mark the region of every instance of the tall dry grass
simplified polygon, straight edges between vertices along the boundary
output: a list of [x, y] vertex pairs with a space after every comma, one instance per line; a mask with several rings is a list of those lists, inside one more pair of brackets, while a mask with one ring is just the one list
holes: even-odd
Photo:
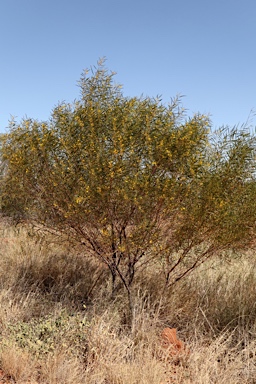
[[[43, 238], [24, 227], [14, 228], [2, 223], [0, 230], [0, 368], [4, 371], [5, 379], [15, 383], [80, 384], [152, 384], [176, 383], [185, 384], [217, 384], [256, 383], [256, 259], [253, 252], [238, 257], [220, 258], [203, 266], [163, 295], [158, 273], [151, 267], [139, 275], [134, 287], [134, 320], [130, 328], [127, 321], [127, 297], [121, 289], [113, 300], [110, 295], [111, 289], [108, 271], [62, 240], [53, 242], [50, 238]], [[173, 357], [161, 347], [160, 334], [163, 327], [174, 327], [178, 329], [178, 334], [191, 351], [188, 356]]]

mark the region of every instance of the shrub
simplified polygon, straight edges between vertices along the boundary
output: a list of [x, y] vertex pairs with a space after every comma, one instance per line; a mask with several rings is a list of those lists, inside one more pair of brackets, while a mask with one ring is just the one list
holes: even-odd
[[131, 288], [138, 269], [153, 261], [157, 268], [163, 268], [166, 286], [175, 283], [214, 254], [226, 248], [243, 248], [251, 244], [255, 231], [256, 208], [254, 203], [255, 189], [254, 161], [255, 157], [255, 139], [244, 129], [222, 130], [217, 134], [210, 134], [210, 121], [206, 116], [198, 114], [187, 119], [176, 98], [167, 107], [159, 99], [131, 97], [124, 97], [119, 86], [114, 84], [113, 75], [106, 70], [102, 62], [96, 69], [92, 69], [90, 76], [86, 70], [80, 80], [81, 98], [72, 104], [62, 103], [55, 107], [50, 120], [45, 123], [25, 118], [21, 123], [11, 122], [9, 133], [2, 138], [2, 177], [1, 190], [2, 212], [18, 220], [25, 219], [66, 234], [83, 245], [86, 254], [97, 258], [109, 268], [112, 278], [112, 294], [123, 284], [127, 292], [130, 306], [132, 310], [132, 295]]

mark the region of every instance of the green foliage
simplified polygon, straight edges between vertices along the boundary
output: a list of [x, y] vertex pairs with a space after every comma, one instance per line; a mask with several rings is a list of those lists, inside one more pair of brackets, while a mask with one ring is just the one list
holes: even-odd
[[9, 133], [2, 139], [2, 157], [3, 165], [1, 189], [2, 213], [18, 218], [28, 219], [66, 233], [85, 246], [86, 252], [104, 262], [112, 272], [113, 293], [120, 282], [126, 287], [128, 294], [138, 268], [152, 260], [165, 271], [166, 285], [177, 281], [207, 259], [213, 253], [228, 247], [247, 247], [254, 235], [256, 212], [254, 201], [255, 193], [255, 139], [244, 130], [224, 130], [218, 134], [210, 136], [210, 120], [205, 116], [199, 114], [187, 119], [180, 107], [179, 100], [174, 100], [166, 107], [159, 99], [124, 97], [119, 86], [114, 83], [113, 77], [100, 62], [98, 68], [88, 76], [88, 71], [83, 74], [80, 81], [81, 99], [71, 104], [63, 103], [54, 108], [51, 118], [47, 123], [26, 119], [20, 123], [12, 122]]
[[82, 353], [85, 349], [87, 333], [86, 331], [89, 325], [86, 319], [77, 314], [75, 316], [71, 316], [64, 312], [55, 317], [51, 316], [38, 319], [34, 319], [29, 322], [23, 322], [21, 321], [13, 324], [11, 323], [7, 324], [3, 333], [0, 338], [2, 348], [10, 347], [15, 345], [32, 353], [38, 357], [42, 357], [50, 353], [54, 353], [55, 349], [62, 348], [69, 350], [69, 354], [77, 355]]

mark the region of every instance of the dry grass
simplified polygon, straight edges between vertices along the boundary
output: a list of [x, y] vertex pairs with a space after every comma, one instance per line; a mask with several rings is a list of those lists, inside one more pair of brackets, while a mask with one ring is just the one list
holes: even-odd
[[[113, 301], [110, 297], [110, 284], [108, 271], [63, 242], [53, 243], [42, 239], [24, 228], [13, 228], [6, 225], [1, 227], [0, 237], [0, 366], [5, 375], [0, 381], [12, 383], [65, 384], [165, 384], [169, 383], [182, 384], [234, 384], [238, 383], [251, 384], [256, 383], [256, 259], [253, 253], [234, 258], [229, 261], [220, 259], [206, 265], [176, 285], [173, 290], [160, 295], [159, 276], [148, 270], [139, 277], [134, 286], [134, 320], [131, 329], [127, 321], [127, 298], [121, 290]], [[161, 347], [160, 332], [165, 327], [176, 327], [181, 340], [189, 347], [190, 355], [174, 357]]]
[[5, 374], [15, 382], [20, 383], [28, 383], [33, 382], [36, 377], [36, 367], [33, 360], [27, 351], [22, 350], [14, 346], [7, 347], [9, 348], [4, 348], [1, 352], [0, 361], [1, 359], [1, 367]]

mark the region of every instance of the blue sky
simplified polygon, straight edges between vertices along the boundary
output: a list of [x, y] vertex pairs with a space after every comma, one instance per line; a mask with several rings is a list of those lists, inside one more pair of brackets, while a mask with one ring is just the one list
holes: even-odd
[[214, 126], [243, 124], [250, 116], [252, 125], [256, 125], [256, 48], [256, 0], [99, 0], [0, 0], [0, 35], [1, 49], [0, 72], [0, 132], [5, 132], [11, 115], [15, 116], [18, 122], [24, 116], [47, 121], [53, 107], [63, 100], [70, 102], [79, 97], [79, 90], [77, 83], [83, 70], [97, 63], [98, 58], [107, 57], [106, 65], [109, 69], [117, 72], [116, 81], [123, 84], [124, 94], [128, 96], [139, 96], [143, 94], [149, 96], [161, 95], [164, 102], [169, 102], [171, 98], [178, 94], [183, 95], [182, 102], [189, 115], [198, 112], [210, 115]]

